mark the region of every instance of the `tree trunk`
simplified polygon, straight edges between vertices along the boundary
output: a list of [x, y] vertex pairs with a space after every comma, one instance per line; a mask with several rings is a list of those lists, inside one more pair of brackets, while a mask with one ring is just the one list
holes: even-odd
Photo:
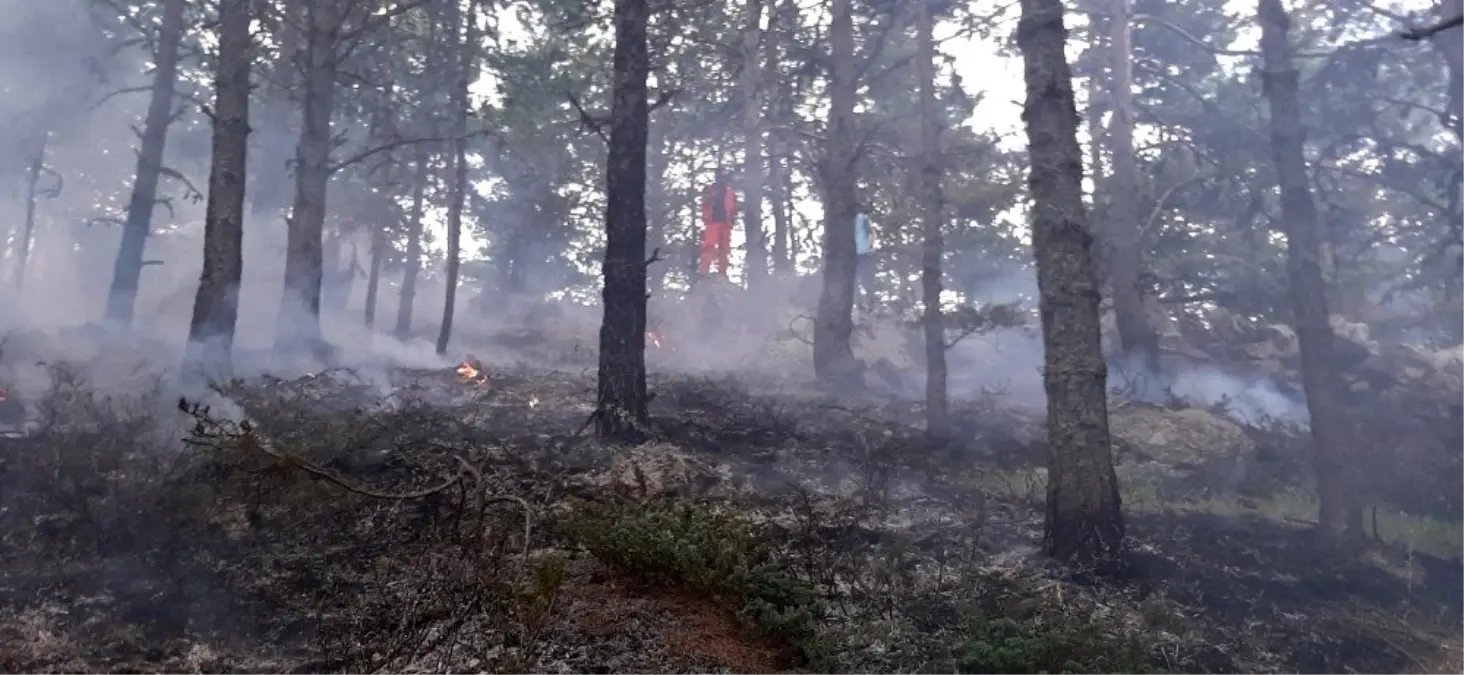
[[320, 315], [324, 260], [323, 241], [328, 185], [330, 175], [331, 119], [334, 104], [336, 65], [335, 42], [341, 22], [337, 0], [322, 0], [307, 4], [308, 23], [306, 45], [307, 68], [303, 96], [302, 128], [296, 154], [296, 185], [294, 201], [289, 221], [284, 290], [276, 328], [276, 349], [304, 349], [317, 356], [323, 355], [326, 347], [321, 329]]
[[416, 288], [421, 266], [423, 221], [425, 191], [430, 175], [430, 157], [425, 150], [420, 150], [416, 160], [417, 169], [413, 187], [412, 204], [408, 222], [408, 234], [407, 249], [404, 264], [404, 275], [401, 289], [397, 316], [393, 332], [398, 339], [405, 341], [410, 337]]
[[[1449, 118], [1445, 123], [1454, 135], [1455, 140], [1464, 147], [1464, 31], [1453, 29], [1435, 34], [1433, 43], [1448, 65], [1448, 102]], [[1464, 15], [1464, 0], [1439, 0], [1438, 7], [1439, 19], [1444, 20]], [[1444, 316], [1444, 323], [1456, 338], [1464, 338], [1464, 314], [1457, 309], [1451, 309], [1448, 316]], [[1449, 306], [1458, 307], [1457, 297], [1464, 296], [1464, 278], [1456, 274], [1445, 289], [1446, 300], [1452, 300]], [[1464, 218], [1457, 214], [1448, 214], [1449, 226], [1457, 228], [1464, 224]]]
[[646, 323], [646, 262], [645, 176], [648, 129], [647, 78], [650, 64], [647, 49], [648, 0], [614, 0], [614, 17], [616, 44], [613, 59], [614, 84], [606, 180], [607, 205], [605, 258], [603, 264], [603, 316], [599, 339], [598, 387], [595, 417], [598, 437], [633, 442], [642, 439], [648, 422], [644, 335]]
[[1064, 52], [1067, 34], [1062, 0], [1023, 0], [1017, 39], [1024, 61], [1026, 99], [1023, 113], [1029, 148], [1033, 249], [1037, 264], [1044, 351], [1043, 379], [1046, 392], [1049, 447], [1044, 552], [1059, 559], [1084, 562], [1111, 559], [1122, 551], [1124, 530], [1117, 480], [1113, 469], [1106, 401], [1106, 368], [1101, 349], [1098, 284], [1093, 262], [1093, 242], [1082, 198], [1082, 152], [1076, 132], [1079, 122], [1073, 94], [1071, 73]]
[[1143, 246], [1137, 200], [1138, 190], [1137, 163], [1134, 146], [1134, 125], [1132, 81], [1132, 26], [1129, 0], [1112, 0], [1109, 33], [1111, 119], [1108, 128], [1109, 147], [1112, 165], [1106, 192], [1105, 226], [1101, 228], [1107, 239], [1106, 256], [1116, 322], [1122, 349], [1131, 367], [1139, 368], [1147, 390], [1158, 391], [1151, 386], [1161, 384], [1162, 376], [1159, 360], [1159, 337], [1146, 312], [1145, 291], [1140, 280], [1143, 263]]
[[853, 356], [850, 344], [853, 326], [851, 317], [855, 280], [854, 220], [856, 213], [856, 182], [854, 172], [856, 157], [853, 118], [857, 95], [857, 77], [854, 48], [852, 0], [831, 0], [829, 105], [826, 143], [821, 163], [824, 193], [823, 284], [816, 314], [813, 354], [816, 377], [826, 384], [839, 387], [859, 387], [862, 383], [862, 366]]
[[[1101, 65], [1097, 58], [1088, 58], [1092, 71], [1087, 79], [1087, 129], [1089, 136], [1089, 174], [1092, 185], [1092, 203], [1096, 215], [1100, 215], [1102, 211], [1100, 199], [1103, 194], [1104, 167], [1102, 150], [1103, 132], [1101, 99], [1103, 90], [1101, 71]], [[1094, 52], [1099, 51], [1102, 37], [1098, 27], [1099, 16], [1089, 14], [1089, 50]]]
[[473, 80], [473, 56], [476, 51], [476, 13], [472, 4], [462, 14], [462, 29], [459, 34], [458, 55], [459, 59], [458, 78], [452, 96], [455, 117], [453, 128], [454, 175], [447, 218], [446, 287], [442, 320], [436, 344], [436, 354], [445, 356], [451, 336], [461, 258], [461, 240], [462, 218], [467, 192], [470, 188], [467, 177], [467, 122], [469, 110], [469, 89]]
[[300, 27], [304, 25], [306, 3], [302, 0], [279, 0], [280, 20], [273, 38], [278, 42], [278, 52], [261, 89], [260, 128], [263, 132], [257, 140], [258, 145], [248, 191], [250, 209], [257, 215], [285, 208], [289, 184], [285, 178], [290, 170], [287, 164], [292, 150], [288, 132], [291, 118], [299, 110], [291, 101], [299, 69], [297, 57], [301, 50], [302, 37]]
[[948, 412], [946, 351], [943, 314], [941, 308], [943, 240], [941, 177], [940, 123], [935, 93], [935, 52], [930, 0], [921, 0], [918, 9], [918, 56], [921, 141], [921, 192], [922, 236], [921, 281], [924, 306], [923, 317], [927, 376], [926, 387], [926, 413], [927, 435], [933, 439], [947, 439], [950, 433]]
[[168, 129], [174, 118], [173, 107], [181, 42], [183, 37], [185, 0], [165, 0], [149, 106], [146, 114], [130, 200], [106, 305], [106, 319], [124, 324], [131, 323], [143, 265], [143, 258], [157, 196]]
[[1346, 416], [1342, 408], [1340, 371], [1336, 368], [1334, 337], [1329, 318], [1327, 291], [1319, 258], [1321, 240], [1319, 218], [1311, 193], [1305, 158], [1297, 73], [1288, 39], [1290, 19], [1279, 0], [1258, 0], [1258, 17], [1262, 30], [1261, 40], [1265, 94], [1269, 104], [1273, 160], [1281, 189], [1282, 222], [1287, 241], [1287, 271], [1311, 431], [1319, 500], [1318, 535], [1322, 546], [1340, 545], [1349, 535], [1361, 536], [1360, 532], [1348, 532], [1348, 481], [1344, 450], [1349, 442]]
[[768, 266], [768, 254], [765, 235], [762, 224], [763, 163], [762, 136], [762, 113], [760, 44], [762, 38], [761, 21], [763, 0], [747, 0], [742, 39], [742, 70], [740, 87], [744, 98], [742, 114], [744, 141], [743, 173], [745, 206], [743, 212], [747, 257], [747, 286], [752, 289], [766, 277]]
[[373, 230], [370, 242], [370, 253], [364, 311], [364, 326], [369, 329], [374, 328], [380, 287], [380, 278], [386, 249], [388, 243], [387, 228], [384, 223], [377, 223]]
[[[667, 198], [664, 177], [668, 163], [668, 141], [665, 133], [653, 124], [649, 133], [652, 140], [648, 141], [648, 174], [647, 178], [648, 228], [648, 249], [653, 250], [661, 249], [666, 246], [666, 225], [676, 207]], [[669, 266], [662, 261], [647, 270], [648, 292], [653, 296], [658, 296], [664, 292], [664, 285]]]
[[[791, 215], [791, 194], [792, 190], [788, 157], [790, 145], [783, 130], [773, 130], [768, 135], [768, 162], [769, 201], [774, 222], [773, 267], [780, 275], [793, 273], [796, 253], [793, 249]], [[781, 58], [794, 38], [795, 25], [784, 26], [783, 23], [796, 23], [796, 8], [790, 0], [785, 0], [783, 5], [770, 11], [768, 35], [778, 35], [779, 48], [768, 48], [765, 82], [775, 84], [770, 114], [773, 125], [786, 125], [791, 103], [793, 83], [791, 78], [781, 76]]]
[[189, 331], [189, 361], [196, 367], [205, 367], [217, 377], [229, 377], [232, 371], [231, 355], [238, 314], [238, 295], [242, 277], [243, 224], [246, 188], [252, 48], [250, 0], [219, 0], [219, 52], [216, 64], [212, 154], [206, 210], [203, 265], [195, 297]]
[[49, 131], [40, 135], [36, 151], [26, 174], [27, 193], [24, 221], [20, 237], [16, 244], [16, 265], [14, 269], [14, 285], [17, 291], [23, 291], [30, 252], [34, 235], [40, 178], [45, 169], [44, 163], [48, 147]]

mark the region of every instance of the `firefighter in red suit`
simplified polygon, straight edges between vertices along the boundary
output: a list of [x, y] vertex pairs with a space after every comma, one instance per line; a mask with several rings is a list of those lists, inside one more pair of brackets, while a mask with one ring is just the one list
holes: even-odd
[[731, 231], [736, 212], [736, 197], [731, 187], [727, 184], [723, 170], [718, 168], [713, 183], [702, 193], [701, 212], [704, 228], [699, 267], [701, 278], [707, 278], [711, 273], [711, 267], [715, 261], [719, 270], [718, 274], [724, 278], [728, 273]]

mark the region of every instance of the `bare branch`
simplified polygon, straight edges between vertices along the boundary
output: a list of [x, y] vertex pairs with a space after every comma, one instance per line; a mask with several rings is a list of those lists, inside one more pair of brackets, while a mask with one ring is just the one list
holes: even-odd
[[152, 85], [144, 85], [142, 86], [130, 87], [112, 91], [102, 97], [91, 106], [90, 111], [94, 112], [112, 99], [119, 96], [135, 93], [147, 92], [152, 90]]
[[333, 173], [363, 161], [381, 153], [404, 147], [425, 143], [438, 143], [483, 136], [491, 133], [485, 129], [468, 133], [460, 137], [456, 135], [400, 139], [369, 148], [330, 165], [329, 171]]
[[1464, 25], [1464, 13], [1441, 21], [1431, 26], [1406, 30], [1400, 33], [1399, 37], [1408, 41], [1419, 41], [1431, 38], [1435, 35], [1446, 30]]
[[609, 115], [594, 116], [586, 110], [572, 93], [566, 93], [568, 100], [579, 114], [581, 130], [591, 131], [601, 138], [606, 144], [610, 141], [604, 132], [604, 127], [610, 123]]

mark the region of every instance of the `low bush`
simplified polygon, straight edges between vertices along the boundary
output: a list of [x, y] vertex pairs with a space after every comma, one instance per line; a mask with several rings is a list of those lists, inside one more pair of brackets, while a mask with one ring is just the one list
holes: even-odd
[[1099, 625], [1073, 617], [1040, 617], [1022, 620], [1005, 617], [992, 618], [974, 614], [968, 625], [968, 631], [957, 651], [952, 668], [959, 673], [1152, 673], [1147, 651], [1140, 642], [1130, 637], [1107, 633]]
[[762, 634], [782, 639], [801, 650], [813, 636], [812, 624], [822, 612], [814, 592], [771, 560], [771, 546], [753, 523], [700, 504], [666, 502], [653, 504], [629, 504], [597, 505], [584, 508], [567, 524], [568, 535], [602, 562], [647, 583], [666, 584], [713, 595], [733, 609], [748, 626]]

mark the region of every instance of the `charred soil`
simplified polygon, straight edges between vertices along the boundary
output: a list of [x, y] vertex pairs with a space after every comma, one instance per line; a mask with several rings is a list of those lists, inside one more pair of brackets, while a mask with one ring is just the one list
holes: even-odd
[[1050, 565], [1035, 555], [1041, 527], [1041, 447], [1030, 432], [1031, 419], [986, 400], [958, 408], [968, 440], [957, 452], [927, 447], [910, 405], [883, 400], [840, 400], [789, 384], [781, 390], [728, 378], [652, 377], [654, 442], [632, 447], [603, 446], [582, 432], [593, 405], [594, 381], [585, 374], [490, 366], [466, 379], [451, 370], [360, 375], [342, 370], [299, 379], [239, 381], [181, 407], [168, 395], [100, 398], [76, 378], [61, 377], [35, 404], [36, 428], [25, 437], [0, 439], [0, 669], [17, 672], [432, 671], [551, 672], [1346, 672], [1459, 672], [1460, 560], [1431, 555], [1400, 537], [1342, 557], [1311, 554], [1307, 524], [1264, 507], [1275, 495], [1249, 496], [1257, 508], [1214, 509], [1227, 496], [1205, 457], [1156, 451], [1151, 421], [1120, 454], [1124, 482], [1156, 486], [1141, 499], [1128, 493], [1132, 562], [1121, 577], [1096, 577]]

